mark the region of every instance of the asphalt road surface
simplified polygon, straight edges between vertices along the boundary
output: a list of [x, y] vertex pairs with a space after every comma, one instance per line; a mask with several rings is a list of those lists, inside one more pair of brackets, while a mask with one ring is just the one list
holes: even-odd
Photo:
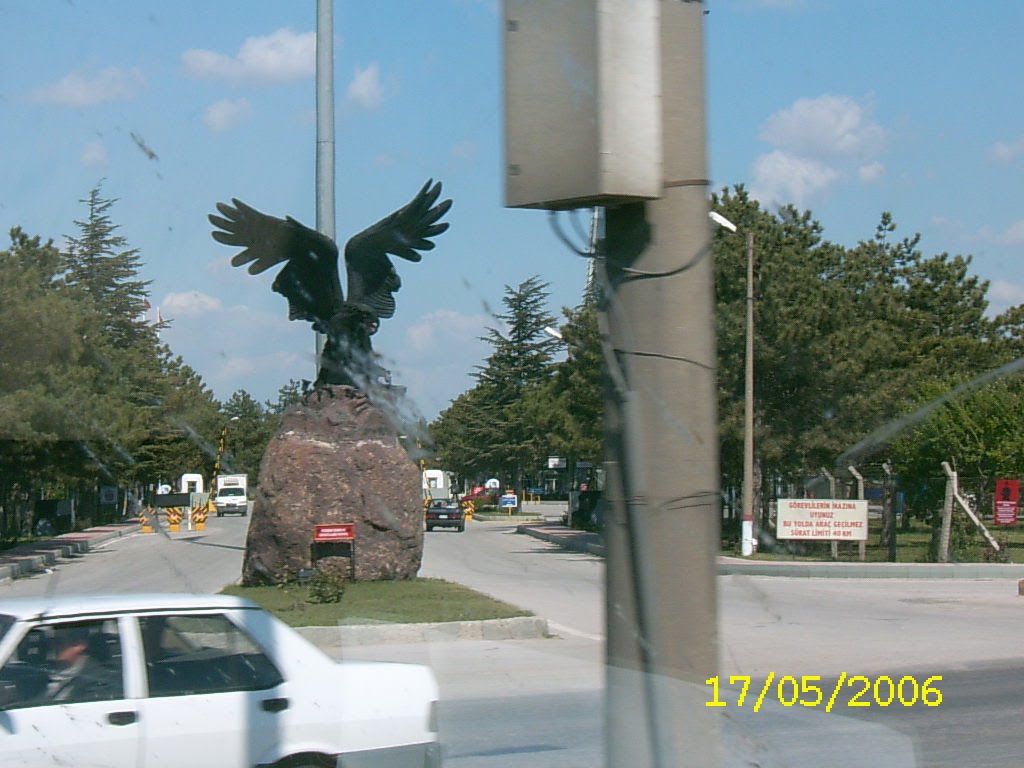
[[[721, 718], [724, 766], [995, 766], [1022, 764], [1018, 730], [1024, 707], [1024, 665], [1018, 652], [1024, 606], [1013, 580], [828, 580], [732, 576], [719, 578], [721, 675], [750, 675], [751, 697], [738, 707], [738, 684], [721, 695], [726, 705], [696, 715]], [[458, 581], [541, 614], [551, 621], [560, 640], [506, 643], [503, 658], [496, 655], [476, 669], [464, 654], [461, 683], [444, 647], [427, 652], [443, 684], [452, 694], [441, 709], [450, 764], [480, 766], [586, 766], [599, 764], [603, 739], [603, 561], [516, 535], [510, 527], [480, 522], [461, 534], [434, 533], [428, 536], [423, 573]], [[904, 706], [885, 680], [890, 677], [908, 702], [932, 676], [932, 688], [941, 693], [941, 703], [928, 707], [919, 695], [911, 706]], [[821, 686], [824, 699], [814, 707], [814, 693], [794, 694], [793, 682], [777, 683], [787, 674], [799, 685]], [[755, 713], [753, 705], [769, 674], [775, 675], [769, 693]], [[843, 672], [847, 676], [830, 712], [824, 709]], [[553, 682], [549, 691], [542, 688], [545, 676]], [[711, 687], [699, 692], [710, 703]], [[488, 688], [503, 695], [484, 696]]]
[[250, 516], [209, 517], [205, 532], [183, 531], [173, 534], [160, 531], [149, 534], [133, 534], [110, 541], [75, 559], [61, 563], [48, 572], [0, 585], [0, 601], [5, 596], [36, 596], [50, 594], [161, 592], [213, 593], [240, 578], [245, 536]]
[[[1024, 598], [1018, 598], [1015, 581], [827, 580], [729, 576], [719, 579], [723, 708], [707, 708], [694, 716], [718, 718], [723, 730], [723, 766], [997, 766], [1021, 764], [1019, 730], [1024, 695], [1024, 663], [1018, 660]], [[494, 523], [471, 523], [464, 534], [440, 530], [427, 535], [422, 574], [458, 581], [547, 617], [557, 637], [542, 640], [452, 642], [343, 648], [343, 656], [428, 663], [435, 670], [442, 690], [441, 727], [448, 765], [505, 768], [601, 765], [604, 745], [603, 561], [593, 556], [569, 553]], [[248, 518], [212, 518], [205, 533], [129, 535], [43, 574], [0, 586], [0, 596], [78, 592], [177, 591], [211, 592], [238, 578]], [[905, 676], [904, 694], [930, 677], [940, 676], [941, 703], [933, 707], [888, 701], [885, 681], [860, 698], [868, 707], [850, 707], [849, 700], [864, 683], [847, 680], [830, 713], [808, 693], [793, 696], [802, 681], [831, 692], [842, 673], [863, 676], [872, 684], [886, 676], [897, 682]], [[750, 675], [750, 697], [739, 707], [739, 687], [724, 682], [729, 675]], [[776, 676], [757, 712], [752, 705], [769, 674]], [[711, 686], [695, 686], [694, 694], [711, 702]]]

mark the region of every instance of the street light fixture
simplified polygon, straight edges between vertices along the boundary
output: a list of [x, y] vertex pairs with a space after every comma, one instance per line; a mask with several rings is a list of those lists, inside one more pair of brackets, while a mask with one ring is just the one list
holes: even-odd
[[[753, 271], [754, 255], [753, 232], [746, 231], [746, 254], [747, 268], [746, 301], [745, 399], [744, 410], [744, 463], [742, 489], [742, 511], [741, 552], [743, 556], [750, 556], [755, 551], [755, 541], [753, 530], [754, 512], [753, 508], [754, 460], [753, 452], [754, 410], [753, 343], [754, 327], [753, 304]], [[730, 231], [736, 233], [738, 229], [736, 225], [720, 214], [711, 210], [708, 215], [712, 221]]]

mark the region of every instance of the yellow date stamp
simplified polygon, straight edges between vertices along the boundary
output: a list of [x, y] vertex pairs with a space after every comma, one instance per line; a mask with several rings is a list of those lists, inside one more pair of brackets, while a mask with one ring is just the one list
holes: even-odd
[[841, 673], [836, 681], [824, 681], [821, 675], [780, 675], [770, 671], [762, 685], [748, 675], [714, 676], [704, 682], [710, 689], [710, 700], [706, 702], [705, 707], [726, 707], [731, 705], [721, 697], [725, 690], [739, 693], [733, 706], [745, 707], [753, 700], [753, 711], [758, 712], [766, 701], [776, 701], [784, 707], [824, 708], [825, 712], [832, 712], [835, 708], [856, 707], [909, 707], [918, 706], [939, 707], [944, 699], [939, 685], [942, 681], [942, 675], [933, 675], [922, 680], [912, 675], [904, 675], [897, 678], [886, 675], [869, 676]]

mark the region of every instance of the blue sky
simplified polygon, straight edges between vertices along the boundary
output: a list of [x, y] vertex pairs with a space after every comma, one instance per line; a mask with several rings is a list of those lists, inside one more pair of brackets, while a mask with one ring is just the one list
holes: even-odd
[[[223, 399], [241, 387], [260, 399], [270, 399], [289, 378], [314, 378], [312, 333], [306, 323], [288, 322], [286, 300], [270, 291], [271, 274], [254, 277], [228, 264], [233, 251], [211, 240], [206, 216], [218, 201], [239, 198], [268, 213], [315, 224], [314, 1], [0, 0], [5, 45], [0, 50], [0, 112], [2, 116], [0, 225], [60, 240], [85, 213], [80, 201], [102, 179], [104, 195], [119, 199], [111, 214], [132, 247], [140, 249], [154, 304], [172, 324], [163, 337]], [[705, 21], [709, 171], [713, 189], [742, 182], [767, 205], [789, 201], [812, 211], [831, 240], [850, 245], [871, 235], [882, 211], [891, 211], [903, 235], [921, 232], [924, 251], [973, 254], [975, 272], [990, 281], [993, 309], [1024, 302], [1024, 204], [1024, 106], [1019, 97], [1024, 6], [1019, 0], [967, 3], [951, 0], [707, 0]], [[553, 236], [544, 213], [503, 208], [500, 5], [492, 0], [335, 0], [335, 55], [338, 240], [344, 240], [406, 202], [428, 178], [440, 179], [455, 204], [448, 216], [451, 226], [420, 264], [398, 264], [404, 282], [395, 318], [384, 322], [374, 344], [428, 419], [471, 384], [470, 373], [488, 351], [481, 341], [505, 287], [537, 275], [551, 283], [551, 311], [579, 303], [586, 266]]]

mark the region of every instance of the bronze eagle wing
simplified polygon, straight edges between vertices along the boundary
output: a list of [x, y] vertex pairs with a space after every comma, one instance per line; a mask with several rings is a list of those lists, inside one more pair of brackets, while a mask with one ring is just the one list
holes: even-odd
[[452, 202], [449, 198], [438, 203], [442, 185], [429, 180], [409, 203], [351, 238], [345, 245], [348, 303], [381, 318], [391, 318], [395, 310], [394, 293], [401, 287], [401, 280], [390, 259], [389, 254], [418, 263], [422, 257], [420, 251], [432, 250], [435, 245], [431, 239], [447, 230], [450, 224], [439, 221], [451, 207]]
[[338, 249], [333, 240], [289, 217], [282, 219], [265, 214], [234, 198], [231, 205], [216, 203], [220, 215], [208, 215], [210, 221], [216, 228], [211, 235], [220, 243], [244, 248], [231, 259], [232, 266], [248, 265], [249, 274], [258, 274], [283, 262], [288, 262], [273, 281], [272, 288], [289, 301], [289, 320], [301, 319], [313, 323], [313, 328], [326, 334], [329, 322], [343, 308], [344, 300], [338, 269]]

